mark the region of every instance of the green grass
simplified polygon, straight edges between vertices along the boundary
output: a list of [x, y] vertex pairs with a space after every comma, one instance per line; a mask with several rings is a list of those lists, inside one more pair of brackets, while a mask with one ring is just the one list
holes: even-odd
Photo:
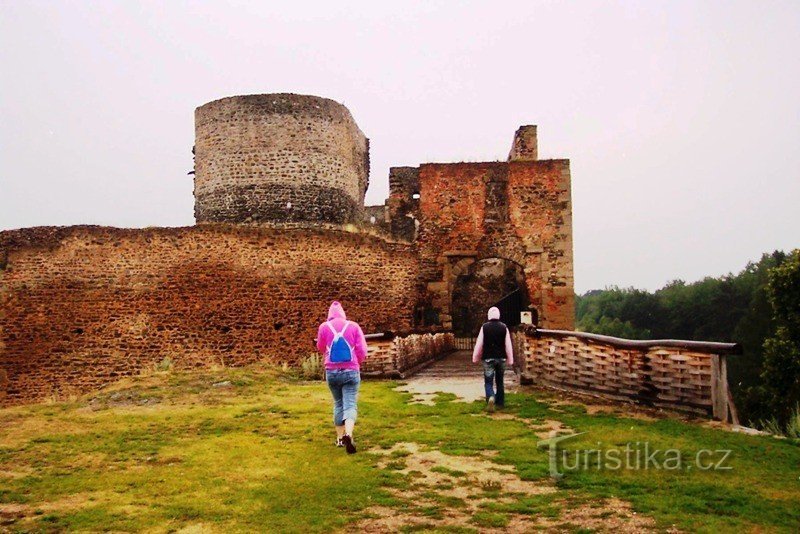
[[[267, 369], [250, 368], [190, 373], [165, 373], [130, 381], [79, 402], [0, 409], [0, 523], [10, 531], [169, 531], [189, 527], [236, 532], [260, 530], [320, 532], [339, 529], [370, 515], [369, 508], [378, 504], [412, 512], [424, 523], [440, 518], [449, 510], [466, 510], [464, 500], [431, 492], [427, 504], [414, 503], [392, 494], [392, 489], [412, 486], [420, 473], [402, 474], [408, 452], [398, 450], [387, 456], [363, 452], [371, 448], [387, 449], [399, 442], [416, 442], [452, 455], [476, 455], [487, 449], [500, 451], [491, 461], [516, 468], [522, 479], [548, 481], [548, 452], [537, 448], [538, 439], [526, 423], [553, 419], [584, 435], [566, 442], [565, 449], [596, 448], [606, 450], [637, 441], [691, 455], [701, 449], [730, 449], [729, 471], [600, 470], [570, 471], [559, 481], [556, 495], [518, 495], [481, 507], [470, 519], [475, 529], [504, 526], [513, 514], [559, 519], [565, 497], [584, 504], [613, 496], [632, 503], [636, 512], [652, 516], [662, 529], [674, 525], [687, 531], [797, 531], [800, 524], [800, 445], [790, 440], [736, 434], [672, 419], [646, 421], [601, 414], [589, 415], [579, 406], [552, 406], [544, 397], [525, 394], [508, 395], [506, 411], [520, 420], [492, 418], [483, 415], [481, 403], [452, 402], [452, 396], [439, 395], [434, 406], [407, 404], [409, 396], [394, 391], [395, 382], [366, 382], [362, 385], [356, 441], [362, 452], [351, 457], [333, 446], [329, 394], [323, 382], [290, 381]], [[470, 482], [461, 472], [443, 468], [456, 485]], [[471, 531], [465, 528], [428, 526], [439, 531]], [[487, 492], [505, 496], [503, 488]], [[230, 380], [229, 387], [212, 386]]]
[[506, 514], [491, 512], [484, 512], [482, 511], [475, 514], [472, 519], [472, 522], [481, 527], [490, 527], [499, 528], [507, 526], [509, 519]]
[[434, 466], [429, 470], [436, 472], [447, 475], [451, 477], [459, 478], [462, 477], [466, 477], [467, 473], [463, 471], [451, 469], [443, 466]]

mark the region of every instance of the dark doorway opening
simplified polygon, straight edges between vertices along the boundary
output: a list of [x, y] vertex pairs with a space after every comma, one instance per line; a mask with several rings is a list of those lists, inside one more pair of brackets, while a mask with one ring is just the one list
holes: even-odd
[[501, 312], [501, 320], [509, 326], [517, 326], [520, 322], [520, 312], [528, 310], [529, 300], [525, 283], [524, 271], [520, 265], [512, 261], [501, 258], [489, 258], [474, 263], [467, 272], [456, 279], [452, 294], [451, 311], [454, 334], [458, 337], [476, 337], [481, 326], [487, 319], [487, 312], [490, 307], [497, 306]]
[[504, 297], [493, 305], [500, 309], [501, 318], [506, 318], [502, 321], [509, 327], [518, 326], [521, 322], [521, 312], [527, 308], [523, 302], [522, 289], [516, 289]]

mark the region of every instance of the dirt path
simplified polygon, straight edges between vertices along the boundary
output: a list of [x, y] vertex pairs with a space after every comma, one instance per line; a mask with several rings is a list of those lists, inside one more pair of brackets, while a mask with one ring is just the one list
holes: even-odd
[[477, 529], [481, 532], [575, 532], [579, 530], [634, 533], [655, 531], [654, 521], [633, 511], [629, 503], [616, 499], [593, 500], [575, 499], [569, 492], [559, 489], [549, 480], [526, 481], [520, 478], [513, 467], [494, 463], [492, 459], [498, 451], [485, 451], [482, 456], [452, 456], [415, 443], [399, 443], [390, 449], [377, 449], [369, 451], [381, 455], [380, 467], [409, 476], [410, 482], [404, 487], [391, 489], [392, 493], [403, 503], [400, 507], [376, 506], [367, 511], [369, 517], [356, 524], [359, 532], [397, 532], [403, 528], [416, 530]]
[[[399, 443], [390, 449], [371, 450], [382, 457], [380, 467], [407, 475], [410, 481], [406, 487], [392, 489], [393, 494], [405, 504], [400, 507], [376, 506], [368, 511], [370, 517], [357, 524], [359, 530], [365, 532], [395, 532], [403, 528], [426, 530], [469, 528], [485, 532], [572, 532], [583, 529], [600, 532], [652, 532], [656, 529], [654, 520], [633, 511], [630, 504], [619, 499], [587, 500], [558, 489], [551, 479], [532, 481], [522, 480], [512, 466], [495, 463], [493, 459], [499, 451], [484, 451], [483, 456], [450, 456], [436, 449], [415, 443]], [[458, 351], [435, 363], [410, 379], [396, 390], [413, 394], [410, 403], [433, 405], [437, 393], [455, 394], [457, 402], [471, 402], [484, 398], [482, 367], [471, 362], [471, 354], [466, 351]], [[546, 420], [537, 425], [507, 412], [474, 416], [519, 420], [525, 423], [537, 437], [544, 439], [559, 434], [573, 432], [559, 421]], [[517, 377], [512, 371], [505, 374], [506, 392], [519, 391]]]
[[[471, 402], [485, 397], [482, 366], [471, 362], [471, 353], [467, 351], [456, 351], [409, 378], [407, 383], [396, 390], [413, 394], [412, 403], [433, 405], [433, 400], [438, 393], [453, 393], [459, 402]], [[518, 380], [513, 371], [507, 370], [504, 382], [506, 391], [511, 392], [518, 390]]]

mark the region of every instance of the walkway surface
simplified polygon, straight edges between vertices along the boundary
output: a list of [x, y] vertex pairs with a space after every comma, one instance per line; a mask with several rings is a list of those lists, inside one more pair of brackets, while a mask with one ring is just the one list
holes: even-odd
[[[427, 367], [407, 380], [407, 384], [397, 388], [399, 391], [413, 393], [413, 398], [411, 402], [432, 405], [434, 397], [439, 393], [450, 393], [456, 395], [458, 401], [469, 402], [485, 398], [482, 365], [471, 363], [471, 351], [456, 351]], [[506, 370], [504, 383], [507, 392], [514, 391], [518, 388], [517, 375], [511, 370]]]

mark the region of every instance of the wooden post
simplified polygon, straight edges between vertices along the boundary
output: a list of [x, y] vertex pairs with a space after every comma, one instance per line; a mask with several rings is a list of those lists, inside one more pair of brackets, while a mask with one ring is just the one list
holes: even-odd
[[727, 367], [727, 356], [723, 354], [720, 357], [720, 363], [721, 383], [722, 391], [724, 395], [722, 402], [724, 406], [724, 415], [720, 420], [727, 422], [731, 421], [730, 411], [729, 407], [730, 407], [731, 394], [729, 389]]
[[729, 389], [728, 394], [728, 406], [730, 414], [731, 422], [733, 425], [740, 426], [740, 421], [738, 417], [738, 412], [735, 406], [734, 400]]
[[725, 355], [715, 354], [711, 356], [712, 360], [711, 379], [712, 414], [714, 418], [726, 422], [729, 420], [728, 403], [729, 393], [728, 393], [727, 370], [726, 359]]

